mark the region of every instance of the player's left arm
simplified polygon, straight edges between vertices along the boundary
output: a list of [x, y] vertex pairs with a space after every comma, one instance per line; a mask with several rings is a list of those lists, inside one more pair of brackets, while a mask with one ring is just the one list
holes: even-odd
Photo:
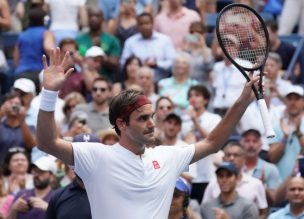
[[227, 113], [218, 125], [214, 129], [204, 140], [200, 141], [195, 144], [195, 152], [193, 157], [192, 162], [195, 162], [207, 156], [212, 153], [215, 153], [222, 148], [235, 128], [240, 119], [245, 111], [248, 105], [253, 101], [254, 97], [252, 90], [252, 85], [257, 84], [259, 80], [259, 76], [256, 76], [248, 82], [246, 84], [241, 95], [237, 100], [227, 112]]

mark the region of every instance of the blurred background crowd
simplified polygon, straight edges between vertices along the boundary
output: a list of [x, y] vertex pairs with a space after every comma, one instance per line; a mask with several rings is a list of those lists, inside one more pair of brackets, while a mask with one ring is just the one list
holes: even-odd
[[[69, 218], [56, 202], [63, 196], [75, 192], [75, 185], [80, 191], [84, 190], [80, 180], [69, 166], [37, 149], [35, 136], [37, 116], [39, 110], [41, 83], [43, 73], [42, 56], [56, 46], [60, 47], [62, 57], [69, 50], [71, 57], [69, 66], [75, 69], [60, 92], [56, 105], [55, 116], [59, 136], [68, 141], [91, 141], [94, 136], [105, 145], [117, 144], [118, 138], [108, 119], [108, 108], [110, 99], [124, 89], [140, 90], [150, 99], [155, 109], [155, 133], [157, 141], [151, 147], [161, 145], [184, 146], [205, 138], [220, 121], [240, 94], [246, 81], [238, 71], [223, 54], [215, 36], [216, 17], [221, 9], [230, 3], [243, 3], [258, 11], [266, 23], [270, 39], [270, 53], [265, 65], [265, 99], [269, 109], [276, 136], [272, 139], [267, 139], [256, 101], [251, 103], [223, 150], [191, 165], [177, 182], [171, 206], [169, 218], [214, 218], [218, 219], [237, 218], [267, 218], [271, 213], [304, 217], [304, 181], [297, 177], [304, 173], [302, 162], [304, 147], [303, 87], [304, 79], [304, 0], [0, 0], [0, 85], [1, 97], [0, 120], [0, 218], [46, 218]], [[70, 204], [67, 208], [76, 209], [72, 218], [81, 218], [78, 213], [89, 214], [89, 204], [85, 212]], [[234, 198], [225, 203], [225, 196]], [[237, 43], [232, 35], [230, 41]], [[276, 215], [271, 218], [286, 218]], [[82, 135], [89, 132], [94, 135]]]

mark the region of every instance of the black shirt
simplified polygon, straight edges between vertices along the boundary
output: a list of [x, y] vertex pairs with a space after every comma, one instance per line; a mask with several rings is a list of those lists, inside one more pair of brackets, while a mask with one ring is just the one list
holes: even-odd
[[87, 195], [86, 190], [81, 187], [74, 181], [65, 187], [56, 191], [56, 192], [51, 199], [46, 213], [46, 219], [92, 219], [91, 214], [90, 207]]

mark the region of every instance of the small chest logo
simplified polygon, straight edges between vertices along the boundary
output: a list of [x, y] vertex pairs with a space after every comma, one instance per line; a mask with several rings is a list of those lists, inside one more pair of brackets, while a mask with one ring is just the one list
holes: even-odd
[[154, 169], [159, 169], [160, 167], [159, 163], [157, 162], [159, 161], [152, 161], [152, 162]]

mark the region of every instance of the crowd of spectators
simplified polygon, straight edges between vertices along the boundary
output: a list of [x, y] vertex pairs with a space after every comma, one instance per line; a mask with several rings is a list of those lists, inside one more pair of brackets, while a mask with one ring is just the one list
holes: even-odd
[[[118, 143], [119, 137], [109, 123], [109, 103], [112, 97], [126, 89], [139, 90], [149, 98], [155, 110], [155, 133], [157, 141], [149, 147], [160, 145], [184, 146], [206, 137], [221, 120], [240, 94], [246, 81], [235, 66], [224, 56], [219, 46], [213, 29], [208, 26], [208, 14], [218, 13], [223, 3], [241, 3], [249, 5], [261, 13], [268, 13], [273, 18], [266, 22], [270, 40], [270, 52], [265, 65], [265, 99], [269, 109], [276, 136], [272, 139], [267, 139], [256, 101], [251, 103], [222, 151], [211, 155], [189, 166], [177, 180], [169, 215], [170, 219], [191, 218], [195, 219], [260, 218], [304, 218], [304, 180], [300, 177], [304, 172], [304, 166], [300, 165], [304, 154], [304, 92], [301, 81], [283, 77], [297, 48], [293, 44], [281, 40], [280, 36], [294, 34], [304, 37], [304, 0], [284, 0], [242, 0], [226, 1], [206, 0], [202, 1], [188, 0], [13, 0], [0, 0], [0, 34], [11, 34], [17, 36], [13, 51], [6, 51], [4, 42], [0, 42], [0, 87], [1, 93], [0, 128], [0, 219], [47, 218], [81, 218], [91, 218], [89, 205], [82, 181], [69, 166], [57, 159], [37, 149], [35, 134], [43, 73], [42, 54], [48, 55], [52, 48], [59, 47], [63, 58], [67, 51], [71, 56], [69, 63], [74, 70], [59, 94], [55, 110], [55, 118], [59, 136], [68, 141], [81, 142], [101, 142], [107, 145]], [[293, 79], [300, 78], [304, 72], [300, 62], [296, 62], [292, 72]]]

